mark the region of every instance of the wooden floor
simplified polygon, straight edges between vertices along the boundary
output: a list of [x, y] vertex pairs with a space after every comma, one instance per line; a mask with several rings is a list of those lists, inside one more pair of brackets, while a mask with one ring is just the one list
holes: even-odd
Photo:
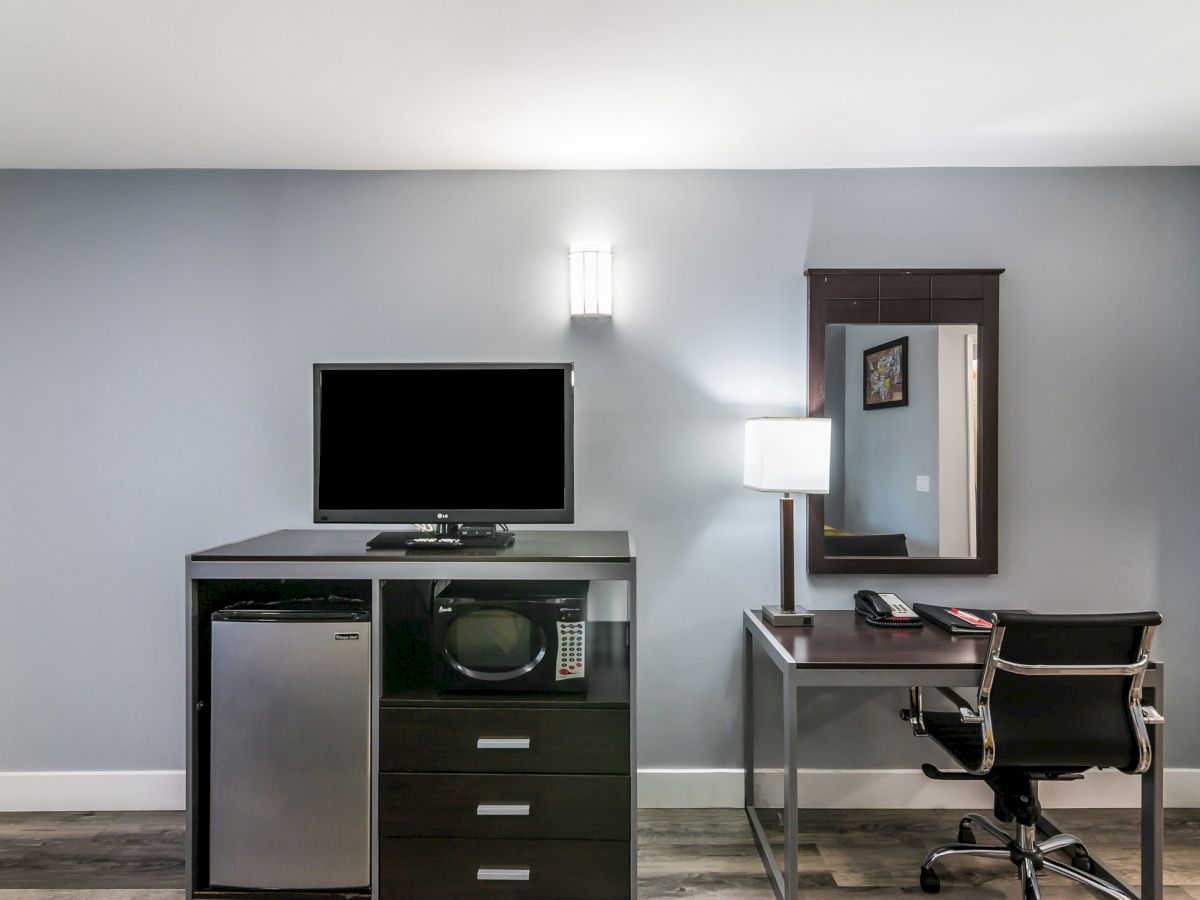
[[[0, 900], [179, 900], [183, 893], [182, 814], [174, 812], [52, 813], [0, 814]], [[807, 899], [921, 897], [915, 878], [922, 857], [935, 844], [953, 840], [959, 813], [952, 811], [802, 810], [799, 849], [802, 893]], [[640, 812], [639, 899], [718, 898], [722, 900], [773, 900], [741, 810], [713, 810], [644, 810]], [[1137, 815], [1133, 810], [1080, 810], [1055, 813], [1061, 827], [1084, 836], [1093, 851], [1135, 884], [1138, 864]], [[1200, 810], [1167, 810], [1166, 900], [1200, 900]], [[1008, 862], [949, 862], [941, 868], [943, 896], [966, 898], [1017, 898], [1015, 870]], [[1046, 900], [1094, 896], [1051, 875], [1044, 880]], [[777, 820], [772, 834], [779, 850]]]
[[[838, 810], [801, 810], [798, 846], [801, 894], [806, 899], [923, 897], [916, 880], [921, 860], [932, 847], [955, 840], [960, 811]], [[724, 900], [774, 900], [743, 813], [738, 810], [644, 810], [640, 812], [639, 869], [639, 900], [671, 898], [720, 898]], [[1139, 869], [1138, 816], [1137, 810], [1064, 810], [1053, 813], [1059, 826], [1084, 838], [1090, 850], [1136, 887]], [[1167, 810], [1165, 900], [1200, 900], [1200, 810]], [[980, 898], [1020, 898], [1014, 867], [1006, 861], [949, 861], [937, 867], [943, 884], [939, 897]], [[1097, 896], [1049, 874], [1043, 880], [1045, 900]], [[765, 817], [778, 859], [782, 864], [782, 846], [778, 817]]]

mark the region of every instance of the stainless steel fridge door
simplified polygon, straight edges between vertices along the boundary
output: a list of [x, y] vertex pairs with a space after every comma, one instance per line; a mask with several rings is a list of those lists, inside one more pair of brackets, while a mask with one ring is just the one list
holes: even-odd
[[213, 622], [212, 653], [209, 879], [212, 886], [292, 890], [366, 887], [370, 881], [370, 624], [365, 622], [218, 622]]

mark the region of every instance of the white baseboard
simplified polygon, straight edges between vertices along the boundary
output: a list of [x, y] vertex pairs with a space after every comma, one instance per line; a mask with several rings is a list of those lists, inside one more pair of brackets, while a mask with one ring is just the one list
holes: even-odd
[[[178, 770], [155, 771], [29, 772], [0, 772], [0, 812], [55, 811], [166, 810], [184, 808], [185, 774]], [[930, 781], [917, 770], [827, 770], [805, 769], [799, 772], [798, 791], [801, 806], [811, 808], [900, 808], [921, 809], [990, 807], [990, 791], [980, 783]], [[638, 799], [641, 808], [741, 808], [744, 776], [741, 769], [643, 769], [638, 771]], [[1089, 773], [1082, 781], [1043, 785], [1041, 798], [1051, 808], [1100, 808], [1139, 806], [1139, 779], [1110, 771]], [[1164, 786], [1166, 807], [1200, 807], [1200, 769], [1167, 769]], [[760, 806], [782, 806], [782, 770], [760, 770], [757, 778]]]
[[185, 804], [185, 773], [181, 770], [146, 771], [5, 772], [0, 772], [0, 812], [59, 811], [167, 810], [183, 809]]
[[[978, 782], [927, 780], [919, 770], [827, 770], [805, 769], [798, 772], [798, 793], [801, 808], [855, 808], [926, 809], [991, 807], [990, 789]], [[740, 808], [743, 802], [743, 771], [739, 769], [640, 769], [638, 773], [638, 805], [643, 808]], [[1110, 770], [1090, 772], [1082, 781], [1042, 784], [1041, 799], [1049, 808], [1112, 808], [1140, 806], [1140, 779]], [[1165, 805], [1171, 807], [1200, 807], [1200, 769], [1166, 769], [1164, 784]], [[759, 770], [756, 782], [760, 806], [782, 807], [782, 770]]]

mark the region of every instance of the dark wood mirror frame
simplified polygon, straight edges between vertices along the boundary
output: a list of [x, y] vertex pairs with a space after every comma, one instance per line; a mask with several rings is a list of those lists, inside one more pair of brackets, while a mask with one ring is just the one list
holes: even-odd
[[977, 540], [975, 558], [826, 556], [824, 548], [824, 495], [808, 495], [808, 573], [818, 574], [996, 574], [998, 570], [997, 530], [998, 460], [998, 314], [999, 276], [1004, 269], [841, 269], [809, 268], [804, 272], [808, 280], [808, 319], [809, 417], [825, 416], [826, 326], [840, 324], [977, 324], [979, 365]]

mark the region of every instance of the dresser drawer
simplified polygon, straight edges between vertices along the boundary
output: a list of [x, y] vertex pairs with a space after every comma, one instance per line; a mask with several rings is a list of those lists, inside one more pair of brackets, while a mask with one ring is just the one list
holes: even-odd
[[400, 838], [388, 838], [380, 840], [380, 895], [383, 900], [567, 900], [619, 900], [630, 896], [630, 846], [629, 842], [552, 840], [548, 841]]
[[379, 789], [379, 824], [381, 836], [535, 839], [629, 840], [630, 831], [630, 780], [629, 776], [472, 774], [420, 774], [382, 774]]
[[439, 708], [385, 708], [380, 711], [380, 770], [384, 772], [452, 772], [570, 774], [629, 774], [630, 745], [628, 709]]

